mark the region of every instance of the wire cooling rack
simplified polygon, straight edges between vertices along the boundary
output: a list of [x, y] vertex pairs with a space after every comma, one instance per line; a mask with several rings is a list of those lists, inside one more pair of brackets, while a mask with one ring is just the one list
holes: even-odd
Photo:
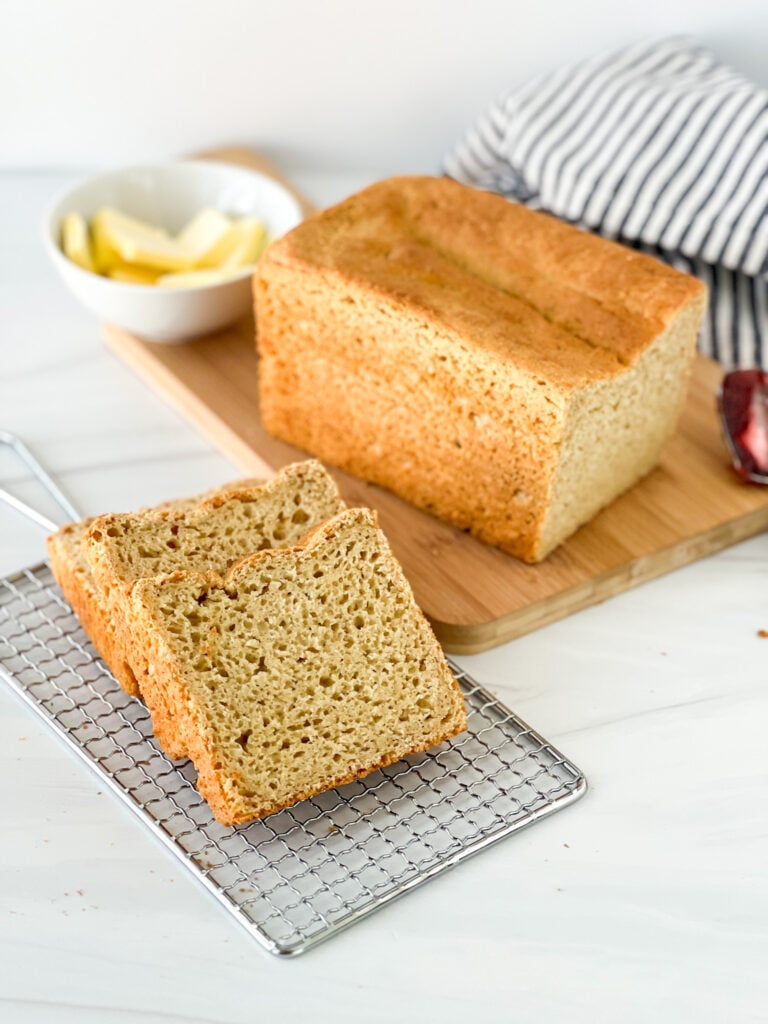
[[0, 673], [41, 717], [73, 748], [238, 921], [270, 952], [284, 956], [300, 953], [421, 883], [498, 840], [577, 799], [587, 788], [582, 772], [454, 664], [467, 703], [469, 731], [425, 754], [415, 755], [353, 783], [312, 798], [250, 825], [228, 828], [217, 824], [195, 788], [192, 763], [168, 761], [153, 739], [148, 711], [140, 701], [128, 697], [105, 669], [54, 582], [49, 567], [43, 563], [0, 580]]

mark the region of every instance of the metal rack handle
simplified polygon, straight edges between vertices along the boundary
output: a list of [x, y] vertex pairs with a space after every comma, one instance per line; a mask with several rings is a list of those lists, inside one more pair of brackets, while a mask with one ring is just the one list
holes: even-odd
[[[9, 432], [0, 430], [0, 444], [9, 448], [19, 460], [25, 465], [71, 521], [80, 519], [81, 515], [49, 474], [19, 437]], [[0, 500], [23, 514], [38, 525], [52, 532], [58, 528], [58, 524], [3, 488], [0, 488]]]

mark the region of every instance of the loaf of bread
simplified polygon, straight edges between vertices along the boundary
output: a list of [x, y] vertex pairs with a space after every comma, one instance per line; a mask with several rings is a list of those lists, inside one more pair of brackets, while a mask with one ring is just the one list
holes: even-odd
[[[114, 624], [105, 600], [95, 583], [84, 550], [84, 537], [96, 517], [90, 517], [63, 526], [46, 540], [50, 564], [54, 577], [94, 646], [124, 690], [132, 696], [139, 696], [138, 686], [134, 675], [119, 652]], [[192, 497], [164, 502], [147, 511], [183, 510], [194, 506], [212, 496], [259, 486], [260, 482], [252, 478], [234, 482]]]
[[309, 219], [272, 245], [259, 261], [255, 281], [262, 419], [269, 432], [359, 476], [384, 486], [456, 526], [527, 561], [539, 561], [604, 506], [653, 468], [681, 410], [705, 301], [704, 285], [656, 260], [490, 194], [444, 179], [409, 177], [386, 180]]
[[177, 709], [178, 745], [188, 752], [198, 770], [198, 786], [219, 821], [228, 826], [268, 814], [322, 791], [352, 780], [457, 734], [467, 726], [462, 694], [371, 511], [350, 508], [313, 529], [297, 547], [260, 551], [237, 562], [226, 574], [177, 571], [165, 576], [138, 580], [130, 589], [131, 615], [137, 645], [147, 652], [148, 671], [141, 687], [149, 704], [160, 702]]

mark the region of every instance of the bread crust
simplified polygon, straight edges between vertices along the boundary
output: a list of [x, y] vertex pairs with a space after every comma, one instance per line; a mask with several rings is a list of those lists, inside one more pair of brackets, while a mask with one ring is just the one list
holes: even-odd
[[[405, 176], [385, 179], [310, 218], [269, 247], [257, 266], [256, 281], [265, 280], [268, 268], [278, 264], [308, 273], [307, 284], [317, 275], [339, 276], [420, 314], [455, 323], [474, 349], [513, 355], [518, 369], [534, 377], [541, 373], [544, 353], [552, 362], [546, 367], [553, 383], [568, 390], [594, 381], [601, 369], [609, 378], [638, 358], [686, 304], [706, 294], [704, 283], [647, 255], [568, 224], [555, 217], [445, 178]], [[512, 318], [519, 336], [494, 332], [491, 325], [503, 311]], [[480, 308], [480, 298], [492, 303], [487, 316]]]
[[91, 517], [76, 523], [67, 524], [46, 540], [49, 559], [53, 575], [98, 653], [125, 692], [134, 697], [140, 696], [138, 683], [126, 659], [117, 624], [93, 579], [91, 572], [82, 561], [80, 546], [83, 537], [95, 517]]

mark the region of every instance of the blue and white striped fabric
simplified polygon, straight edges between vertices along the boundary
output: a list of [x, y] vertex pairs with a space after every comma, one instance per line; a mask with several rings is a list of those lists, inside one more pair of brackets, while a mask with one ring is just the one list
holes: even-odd
[[460, 181], [497, 192], [643, 250], [703, 279], [710, 291], [710, 307], [699, 348], [728, 366], [760, 366], [768, 356], [768, 93], [721, 63], [707, 50], [682, 38], [642, 44], [586, 60], [535, 80], [495, 101], [444, 162], [443, 172]]

